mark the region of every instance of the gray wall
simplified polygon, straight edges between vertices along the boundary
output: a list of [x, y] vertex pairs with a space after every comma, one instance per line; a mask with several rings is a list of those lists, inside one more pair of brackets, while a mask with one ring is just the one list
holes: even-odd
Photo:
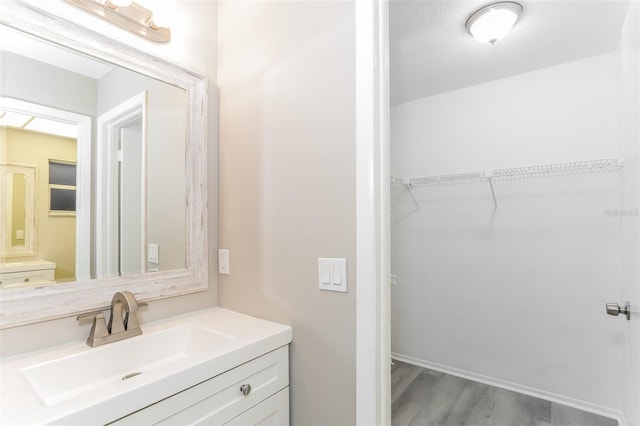
[[[355, 18], [354, 2], [224, 1], [219, 6], [220, 166], [220, 247], [230, 249], [230, 274], [219, 278], [219, 302], [221, 306], [267, 319], [290, 324], [294, 330], [291, 351], [291, 423], [297, 425], [355, 425]], [[317, 257], [345, 257], [347, 261], [349, 292], [345, 294], [318, 290]]]

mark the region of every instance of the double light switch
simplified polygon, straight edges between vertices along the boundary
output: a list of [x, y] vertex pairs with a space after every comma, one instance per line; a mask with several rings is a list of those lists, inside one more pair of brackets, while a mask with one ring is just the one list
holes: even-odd
[[325, 290], [341, 292], [347, 292], [346, 258], [318, 258], [319, 282], [319, 287], [321, 290]]

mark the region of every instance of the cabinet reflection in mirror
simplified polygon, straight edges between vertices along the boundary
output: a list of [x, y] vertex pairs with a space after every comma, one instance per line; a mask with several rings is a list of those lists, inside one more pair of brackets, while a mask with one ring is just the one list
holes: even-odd
[[[67, 50], [3, 27], [1, 34], [0, 66], [4, 81], [0, 89], [2, 193], [1, 259], [4, 270], [14, 269], [19, 262], [46, 261], [55, 263], [55, 282], [60, 282], [113, 277], [185, 268], [186, 230], [185, 205], [186, 198], [185, 149], [186, 113], [185, 90], [126, 69]], [[37, 280], [30, 280], [22, 285], [43, 284]]]

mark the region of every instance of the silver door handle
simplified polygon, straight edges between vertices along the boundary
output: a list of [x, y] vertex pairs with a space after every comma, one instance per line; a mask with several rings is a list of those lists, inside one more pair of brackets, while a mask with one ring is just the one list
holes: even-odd
[[627, 320], [630, 320], [631, 312], [630, 302], [627, 301], [622, 309], [618, 303], [606, 303], [606, 310], [607, 314], [615, 316], [622, 314], [626, 316]]

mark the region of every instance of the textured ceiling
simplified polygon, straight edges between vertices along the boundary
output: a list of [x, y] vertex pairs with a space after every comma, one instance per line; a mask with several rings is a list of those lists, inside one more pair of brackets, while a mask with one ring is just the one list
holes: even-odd
[[622, 27], [628, 6], [629, 0], [537, 0], [519, 1], [524, 7], [523, 15], [510, 34], [493, 46], [479, 43], [469, 35], [464, 26], [467, 17], [476, 10], [493, 1], [465, 0], [436, 1], [432, 0], [391, 0], [390, 5], [390, 69], [391, 101], [393, 105], [562, 63], [616, 50], [619, 43]]

